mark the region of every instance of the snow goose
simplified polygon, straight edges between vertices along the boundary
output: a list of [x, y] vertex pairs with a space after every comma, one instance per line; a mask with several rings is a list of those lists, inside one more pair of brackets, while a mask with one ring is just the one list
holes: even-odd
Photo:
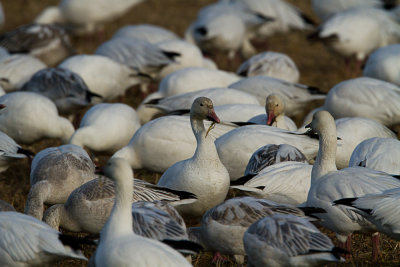
[[247, 77], [249, 77], [261, 75], [273, 77], [293, 83], [298, 83], [300, 75], [297, 67], [293, 60], [288, 56], [282, 53], [276, 52], [268, 51], [266, 52], [260, 53], [252, 57], [240, 65], [237, 70], [237, 74]]
[[[63, 61], [58, 67], [72, 71], [79, 74], [91, 92], [95, 93], [101, 96], [103, 101], [108, 101], [124, 94], [127, 88], [140, 83], [137, 70], [125, 65], [119, 63], [107, 57], [99, 55], [75, 55]], [[97, 101], [101, 99], [93, 99]]]
[[363, 76], [374, 78], [393, 83], [400, 86], [400, 79], [399, 75], [400, 69], [400, 44], [395, 44], [383, 47], [376, 50], [370, 55], [365, 64], [363, 71]]
[[116, 182], [116, 196], [114, 205], [109, 218], [100, 233], [100, 242], [93, 257], [93, 261], [97, 267], [122, 265], [129, 266], [191, 266], [183, 256], [173, 249], [155, 240], [142, 237], [134, 233], [132, 229], [131, 201], [133, 182], [131, 178], [133, 175], [132, 170], [127, 162], [119, 158], [111, 158], [108, 162], [105, 168], [105, 174]]
[[400, 203], [400, 188], [393, 189], [390, 189], [378, 194], [369, 194], [354, 198], [346, 198], [335, 201], [335, 204], [346, 205], [366, 218], [376, 226], [379, 231], [384, 233], [395, 240], [400, 240], [400, 217], [398, 212], [398, 208]]
[[287, 116], [292, 117], [305, 111], [313, 101], [324, 100], [326, 96], [321, 94], [314, 94], [315, 89], [316, 88], [300, 84], [292, 83], [274, 78], [265, 76], [253, 76], [255, 77], [245, 78], [230, 85], [229, 88], [240, 90], [256, 96], [261, 105], [265, 105], [267, 96], [274, 93], [280, 95], [285, 103], [286, 109], [285, 111]]
[[80, 250], [76, 250], [76, 247], [66, 242], [67, 238], [63, 238], [64, 235], [48, 226], [47, 224], [33, 217], [16, 212], [8, 211], [0, 212], [0, 235], [1, 239], [0, 246], [0, 266], [43, 266], [67, 258], [71, 258], [87, 260]]
[[311, 28], [315, 23], [296, 7], [283, 0], [233, 0], [232, 3], [245, 10], [253, 12], [263, 17], [270, 19], [250, 33], [250, 38], [265, 38], [277, 33], [282, 33], [287, 32], [293, 29], [300, 30], [306, 30]]
[[312, 0], [311, 3], [312, 10], [321, 21], [326, 21], [330, 17], [335, 14], [355, 7], [373, 7], [380, 8], [384, 1], [378, 0]]
[[207, 119], [219, 123], [220, 121], [213, 109], [213, 102], [208, 98], [204, 97], [200, 97], [195, 99], [192, 105], [190, 113], [190, 121], [195, 138], [197, 142], [197, 147], [194, 155], [190, 158], [176, 163], [166, 170], [159, 180], [158, 185], [177, 190], [181, 190], [193, 193], [199, 198], [196, 202], [178, 207], [178, 210], [181, 214], [196, 217], [202, 216], [206, 210], [224, 201], [229, 189], [229, 174], [225, 167], [220, 160], [214, 142], [214, 138], [207, 133], [212, 129], [213, 124], [206, 131], [203, 120]]
[[281, 96], [277, 94], [272, 94], [267, 96], [265, 108], [267, 114], [259, 115], [249, 119], [249, 122], [254, 122], [254, 123], [267, 125], [291, 131], [296, 131], [297, 127], [293, 120], [286, 116], [285, 115], [285, 104]]
[[93, 106], [87, 111], [81, 121], [79, 128], [72, 135], [69, 143], [88, 148], [90, 151], [107, 153], [112, 154], [114, 153], [129, 143], [129, 141], [136, 131], [136, 130], [140, 128], [140, 123], [137, 115], [134, 109], [125, 104], [117, 103], [112, 104], [106, 103], [101, 103]]
[[53, 6], [44, 10], [35, 20], [36, 23], [47, 24], [51, 24], [56, 23], [60, 24], [67, 29], [75, 34], [83, 34], [92, 33], [101, 28], [103, 24], [116, 18], [126, 13], [129, 9], [143, 1], [144, 0], [119, 0], [112, 2], [105, 0], [88, 0], [84, 1], [74, 0], [61, 0], [58, 6]]
[[314, 33], [309, 36], [310, 39], [319, 40], [326, 44], [333, 51], [345, 57], [350, 57], [355, 56], [359, 62], [364, 60], [373, 50], [390, 44], [397, 43], [400, 39], [400, 27], [395, 20], [392, 19], [390, 15], [383, 10], [375, 8], [354, 8], [336, 14], [331, 17], [321, 25]]
[[263, 146], [255, 151], [252, 155], [246, 167], [245, 175], [250, 175], [257, 174], [263, 169], [268, 166], [281, 162], [290, 161], [294, 161], [298, 162], [309, 163], [308, 162], [304, 154], [298, 149], [294, 146], [285, 144], [275, 145], [277, 144], [270, 144]]
[[253, 174], [245, 176], [231, 183], [231, 188], [239, 190], [247, 195], [270, 200], [280, 203], [284, 203], [294, 205], [298, 205], [304, 203], [307, 199], [308, 192], [311, 184], [311, 174], [312, 166], [307, 163], [290, 161], [286, 161], [284, 162], [276, 163], [264, 168], [257, 174]]
[[74, 131], [74, 128], [70, 122], [65, 118], [59, 116], [56, 105], [47, 97], [31, 92], [12, 92], [0, 97], [0, 102], [8, 107], [0, 111], [0, 131], [2, 131], [19, 143], [31, 144], [44, 138], [60, 138], [62, 142], [67, 143]]
[[251, 225], [247, 230], [244, 235], [243, 241], [245, 250], [248, 257], [249, 265], [256, 267], [267, 266], [319, 266], [331, 262], [344, 262], [345, 260], [339, 255], [347, 252], [339, 248], [335, 247], [329, 237], [319, 231], [307, 218], [303, 218], [292, 214], [274, 214], [259, 220]]
[[28, 91], [41, 94], [51, 99], [56, 105], [60, 114], [63, 115], [72, 115], [89, 105], [90, 105], [93, 97], [102, 97], [91, 92], [81, 77], [77, 74], [66, 69], [58, 68], [47, 68], [39, 71], [34, 74], [29, 81], [22, 86], [21, 91]]
[[[98, 177], [85, 183], [72, 191], [65, 203], [53, 205], [46, 210], [43, 216], [43, 221], [55, 229], [61, 228], [73, 232], [86, 232], [94, 234], [98, 234], [110, 215], [115, 197], [115, 182], [103, 176]], [[175, 206], [195, 201], [195, 195], [186, 192], [171, 190], [154, 185], [142, 180], [132, 178], [135, 185], [132, 194], [132, 202], [145, 201], [152, 202], [157, 200], [161, 200], [170, 203]]]
[[265, 108], [259, 105], [251, 104], [226, 104], [224, 105], [215, 106], [215, 111], [222, 122], [235, 122], [239, 124], [239, 126], [241, 122], [247, 122], [252, 118], [256, 116], [260, 116], [265, 115]]
[[47, 67], [43, 62], [33, 56], [20, 54], [13, 55], [7, 56], [0, 59], [0, 84], [5, 91], [8, 92], [18, 90], [37, 72]]
[[[343, 198], [348, 198], [359, 197], [368, 194], [377, 194], [389, 189], [400, 187], [400, 180], [386, 173], [360, 167], [350, 167], [338, 171], [335, 162], [336, 146], [337, 140], [335, 123], [333, 117], [326, 111], [320, 111], [314, 114], [313, 120], [310, 125], [311, 129], [317, 132], [319, 136], [319, 151], [311, 173], [311, 187], [308, 196], [306, 206], [323, 208], [327, 213], [315, 215], [323, 220], [320, 223], [322, 226], [335, 232], [339, 241], [343, 243], [350, 240], [349, 236], [354, 232], [371, 233], [378, 231], [375, 226], [359, 214], [342, 206], [332, 205], [333, 201]], [[378, 247], [374, 246], [374, 252]]]
[[239, 264], [243, 264], [244, 257], [245, 253], [243, 245], [243, 236], [248, 227], [259, 219], [276, 213], [295, 214], [300, 216], [304, 216], [303, 211], [291, 205], [279, 204], [269, 200], [250, 197], [236, 197], [228, 200], [210, 209], [203, 215], [200, 227], [193, 227], [189, 228], [189, 237], [193, 240], [203, 245], [206, 250], [218, 252], [223, 254], [234, 255], [235, 259]]
[[65, 203], [68, 197], [73, 190], [86, 182], [95, 178], [94, 170], [95, 166], [86, 152], [80, 147], [73, 145], [63, 145], [63, 146], [47, 148], [39, 152], [33, 159], [31, 167], [30, 180], [31, 188], [26, 202], [25, 213], [33, 216], [41, 220], [43, 215], [44, 203], [50, 204]]
[[[157, 172], [164, 172], [172, 165], [177, 162], [191, 157], [196, 152], [196, 138], [194, 137], [189, 118], [186, 116], [166, 116], [151, 121], [142, 126], [132, 137], [128, 145], [116, 152], [112, 157], [119, 157], [123, 158], [129, 162], [133, 169], [138, 169], [143, 168]], [[214, 138], [222, 135], [235, 128], [234, 126], [218, 124], [209, 134]], [[205, 126], [208, 128], [212, 122], [205, 121]]]
[[2, 172], [8, 169], [10, 162], [14, 161], [15, 160], [30, 157], [34, 155], [31, 151], [23, 149], [22, 147], [17, 144], [14, 140], [4, 133], [0, 131], [0, 152], [1, 150], [0, 157], [0, 172]]
[[344, 81], [334, 86], [329, 92], [326, 98], [324, 106], [325, 110], [329, 111], [335, 119], [345, 117], [360, 117], [369, 118], [377, 121], [386, 126], [392, 126], [400, 123], [400, 109], [398, 108], [400, 104], [400, 88], [393, 84], [379, 80], [366, 77], [362, 77]]
[[121, 28], [113, 35], [112, 39], [119, 38], [132, 38], [145, 40], [153, 44], [165, 41], [180, 39], [177, 35], [171, 31], [159, 26], [150, 24], [138, 24], [136, 25], [127, 25]]
[[392, 174], [400, 175], [400, 141], [392, 138], [383, 138], [375, 137], [366, 140], [360, 143], [354, 150], [352, 154], [350, 159], [349, 166], [358, 166], [365, 167], [376, 170], [381, 171]]
[[11, 53], [22, 53], [29, 54], [38, 58], [50, 66], [55, 65], [65, 58], [75, 53], [72, 47], [67, 34], [62, 28], [56, 25], [49, 25], [29, 24], [20, 27], [12, 31], [7, 32], [0, 36], [0, 46], [6, 48]]

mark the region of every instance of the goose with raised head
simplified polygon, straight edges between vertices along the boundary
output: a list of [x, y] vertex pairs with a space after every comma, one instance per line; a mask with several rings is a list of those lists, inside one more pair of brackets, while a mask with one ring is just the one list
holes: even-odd
[[189, 215], [195, 217], [199, 217], [203, 215], [205, 211], [222, 202], [226, 198], [229, 188], [229, 174], [227, 170], [220, 160], [214, 143], [215, 139], [207, 133], [212, 129], [213, 125], [210, 126], [208, 130], [205, 129], [203, 120], [207, 119], [217, 123], [221, 122], [214, 111], [213, 102], [208, 98], [204, 97], [200, 97], [195, 99], [192, 105], [190, 113], [190, 121], [193, 133], [197, 142], [197, 147], [194, 155], [190, 158], [176, 163], [169, 168], [164, 173], [159, 180], [158, 185], [177, 190], [181, 190], [193, 193], [197, 196], [198, 200], [196, 202], [178, 207], [178, 211], [185, 215]]
[[[140, 127], [130, 140], [128, 145], [116, 152], [113, 156], [123, 158], [129, 162], [132, 168], [137, 169], [144, 168], [156, 172], [164, 172], [171, 166], [177, 162], [188, 158], [192, 156], [196, 149], [196, 139], [194, 136], [188, 116], [165, 116], [153, 120]], [[237, 127], [233, 125], [228, 125], [218, 124], [209, 134], [212, 138], [216, 138], [226, 133], [231, 130]], [[204, 125], [208, 128], [212, 122], [206, 121]]]
[[349, 164], [350, 167], [355, 166], [359, 166], [381, 171], [392, 174], [400, 175], [400, 141], [393, 138], [383, 138], [375, 137], [366, 140], [360, 143], [354, 150], [351, 156]]
[[352, 198], [346, 198], [335, 201], [335, 205], [344, 205], [365, 217], [376, 226], [379, 231], [384, 233], [395, 240], [400, 240], [400, 218], [398, 210], [400, 202], [400, 188], [393, 188], [377, 194], [368, 194], [360, 197]]
[[[52, 227], [58, 230], [60, 228], [73, 232], [86, 232], [94, 234], [98, 234], [101, 230], [108, 218], [111, 212], [115, 197], [115, 182], [103, 176], [98, 177], [85, 183], [71, 192], [66, 202], [62, 204], [56, 204], [48, 208], [43, 215], [43, 220]], [[154, 185], [143, 180], [135, 179], [131, 177], [134, 181], [134, 186], [132, 194], [132, 202], [145, 201], [151, 202], [159, 200], [169, 203], [174, 206], [196, 201], [196, 197], [190, 193], [172, 190]]]
[[293, 120], [286, 116], [285, 115], [285, 104], [283, 98], [278, 94], [271, 94], [267, 96], [265, 108], [266, 112], [266, 116], [262, 115], [257, 116], [250, 119], [249, 122], [253, 122], [259, 124], [264, 124], [275, 127], [291, 131], [296, 131], [297, 127]]
[[300, 75], [297, 66], [291, 58], [285, 54], [277, 52], [268, 51], [266, 52], [260, 53], [252, 57], [240, 65], [236, 72], [239, 75], [247, 77], [257, 76], [261, 75], [273, 77], [293, 83], [298, 83]]
[[32, 76], [37, 72], [47, 67], [42, 61], [34, 57], [29, 55], [19, 54], [15, 54], [0, 58], [0, 84], [6, 92], [15, 91], [21, 89], [24, 84], [31, 79]]
[[[340, 242], [350, 241], [349, 237], [353, 232], [372, 233], [376, 232], [377, 228], [362, 216], [355, 212], [350, 210], [343, 206], [333, 206], [332, 204], [336, 199], [359, 197], [368, 194], [377, 194], [389, 189], [400, 187], [400, 180], [386, 173], [360, 167], [350, 167], [338, 171], [336, 167], [335, 160], [337, 144], [336, 129], [335, 121], [330, 113], [326, 111], [320, 111], [314, 114], [313, 119], [309, 127], [319, 135], [319, 151], [311, 173], [311, 187], [308, 196], [306, 205], [312, 207], [319, 207], [326, 210], [326, 214], [317, 214], [316, 216], [322, 219], [321, 225], [335, 232]], [[373, 256], [377, 256], [376, 252], [378, 248], [375, 242], [374, 247]]]
[[101, 95], [102, 99], [93, 99], [98, 100], [108, 101], [125, 94], [125, 91], [132, 86], [140, 83], [140, 79], [138, 77], [138, 71], [128, 66], [119, 63], [107, 57], [99, 55], [75, 55], [64, 60], [58, 67], [60, 68], [67, 69], [80, 75], [91, 92]]
[[101, 103], [93, 106], [87, 111], [81, 121], [79, 128], [74, 133], [69, 141], [70, 144], [74, 144], [83, 147], [85, 147], [94, 152], [103, 152], [111, 154], [114, 153], [129, 143], [129, 141], [134, 134], [140, 127], [140, 122], [135, 110], [128, 105], [120, 103]]
[[248, 264], [255, 267], [274, 266], [319, 266], [331, 262], [344, 262], [345, 260], [340, 254], [346, 253], [345, 250], [335, 247], [329, 237], [324, 234], [307, 219], [291, 214], [280, 214], [278, 213], [261, 219], [250, 226], [245, 233], [243, 240], [244, 246], [249, 262]]
[[45, 223], [31, 216], [12, 211], [5, 211], [0, 213], [0, 266], [44, 266], [62, 259], [71, 258], [87, 260], [81, 251], [76, 249], [76, 245], [66, 243], [69, 238], [62, 238], [65, 236]]
[[170, 247], [158, 241], [142, 237], [134, 233], [132, 229], [132, 219], [131, 208], [132, 192], [134, 184], [131, 177], [133, 176], [132, 169], [126, 161], [120, 158], [111, 158], [107, 163], [105, 170], [106, 175], [115, 181], [116, 187], [116, 196], [114, 205], [109, 218], [100, 233], [100, 241], [92, 260], [97, 267], [110, 266], [175, 266], [191, 266], [183, 256]]
[[86, 152], [81, 147], [74, 145], [63, 145], [63, 146], [47, 148], [39, 152], [34, 158], [31, 165], [30, 182], [31, 186], [29, 194], [27, 198], [25, 209], [25, 213], [33, 216], [41, 220], [43, 215], [44, 204], [48, 204], [65, 203], [73, 190], [86, 182], [95, 178], [95, 166]]
[[362, 117], [375, 120], [386, 126], [391, 126], [400, 123], [400, 109], [398, 108], [400, 104], [400, 87], [394, 84], [379, 80], [367, 77], [360, 77], [341, 82], [333, 87], [329, 92], [325, 100], [324, 109], [330, 112], [335, 119], [346, 117]]
[[189, 236], [193, 241], [198, 242], [204, 246], [205, 250], [219, 252], [223, 254], [232, 255], [239, 264], [243, 264], [245, 252], [243, 244], [243, 236], [248, 227], [263, 217], [272, 215], [277, 213], [294, 214], [300, 216], [305, 216], [302, 210], [293, 206], [274, 202], [269, 200], [250, 197], [238, 197], [229, 199], [218, 205], [210, 209], [203, 215], [200, 227], [193, 227], [189, 228]]
[[31, 92], [22, 92], [18, 91], [9, 93], [0, 97], [0, 102], [8, 107], [0, 111], [0, 130], [2, 131], [19, 143], [30, 144], [45, 138], [59, 138], [63, 143], [67, 143], [74, 131], [74, 127], [69, 120], [63, 117], [59, 116], [56, 105], [48, 98], [39, 94]]

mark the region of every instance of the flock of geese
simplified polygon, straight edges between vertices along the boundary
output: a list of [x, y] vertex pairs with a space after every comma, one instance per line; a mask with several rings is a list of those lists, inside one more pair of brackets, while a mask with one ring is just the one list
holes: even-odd
[[[192, 266], [192, 256], [202, 251], [215, 252], [214, 263], [231, 256], [237, 264], [251, 266], [318, 266], [332, 262], [345, 262], [352, 253], [351, 236], [355, 232], [372, 235], [373, 261], [379, 258], [379, 232], [400, 241], [400, 144], [395, 132], [400, 122], [400, 8], [395, 1], [365, 0], [311, 0], [312, 10], [320, 22], [318, 26], [298, 8], [283, 0], [220, 0], [203, 7], [182, 37], [160, 26], [148, 24], [125, 25], [107, 41], [100, 44], [93, 54], [77, 54], [68, 36], [101, 34], [103, 26], [147, 0], [61, 0], [58, 6], [48, 7], [31, 23], [3, 33], [0, 38], [0, 172], [19, 165], [27, 157], [30, 165], [30, 189], [26, 199], [24, 213], [18, 212], [7, 202], [0, 200], [0, 266], [42, 266], [67, 258], [87, 260], [90, 266]], [[308, 32], [310, 41], [319, 41], [339, 57], [364, 65], [362, 76], [337, 83], [326, 95], [315, 87], [299, 83], [301, 70], [287, 54], [270, 51], [258, 53], [254, 42], [266, 42], [271, 35], [288, 33], [294, 30]], [[221, 53], [231, 62], [240, 57], [244, 60], [235, 73], [222, 70], [207, 55]], [[133, 171], [139, 169], [163, 173], [156, 184], [135, 178]], [[26, 147], [44, 139], [58, 139], [63, 145], [43, 148], [35, 154]], [[134, 87], [144, 99], [136, 109], [123, 98], [127, 90]], [[338, 247], [322, 232], [322, 228], [335, 232], [338, 242]], [[89, 259], [83, 254], [82, 244], [96, 249]], [[4, 13], [0, 3], [0, 27], [11, 14]], [[98, 156], [107, 156], [106, 166], [98, 166]], [[90, 234], [80, 238], [70, 232]], [[292, 121], [296, 117], [305, 118], [302, 123]]]

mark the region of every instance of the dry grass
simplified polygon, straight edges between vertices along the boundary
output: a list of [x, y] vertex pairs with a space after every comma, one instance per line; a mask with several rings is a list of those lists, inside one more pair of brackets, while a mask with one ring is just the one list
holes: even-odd
[[[302, 83], [318, 86], [324, 91], [328, 91], [332, 86], [341, 81], [352, 77], [345, 70], [344, 60], [332, 54], [319, 44], [309, 44], [306, 39], [307, 32], [293, 32], [289, 34], [275, 36], [269, 39], [267, 46], [269, 50], [283, 52], [293, 58], [300, 70]], [[186, 28], [195, 17], [199, 8], [214, 1], [212, 0], [147, 0], [130, 11], [123, 17], [105, 26], [105, 36], [109, 39], [117, 29], [126, 24], [148, 23], [160, 25], [173, 31], [182, 36]], [[0, 174], [0, 198], [13, 204], [18, 211], [23, 212], [25, 200], [29, 190], [29, 162], [25, 159], [12, 165], [6, 172]], [[374, 265], [389, 266], [400, 266], [400, 258], [399, 243], [392, 241], [386, 237], [382, 238], [383, 255], [377, 263], [371, 263], [370, 238], [355, 234], [353, 241], [354, 250], [352, 260], [341, 266], [370, 266]], [[45, 6], [57, 4], [59, 0], [9, 0], [2, 1], [6, 16], [6, 24], [1, 31], [11, 30], [18, 26], [29, 23]], [[73, 43], [79, 53], [92, 53], [100, 43], [98, 36], [73, 38]], [[233, 63], [229, 63], [224, 55], [218, 54], [214, 58], [220, 69], [235, 71], [242, 59], [237, 58]], [[135, 107], [142, 101], [137, 88], [132, 88], [123, 102]], [[27, 147], [37, 153], [46, 147], [60, 145], [57, 140], [44, 140]], [[211, 262], [212, 254], [204, 253], [193, 259], [194, 266], [212, 266]], [[140, 169], [136, 173], [136, 177], [155, 182], [159, 178], [159, 174], [151, 173]], [[298, 1], [290, 0], [299, 6], [304, 12], [312, 17], [309, 0]], [[62, 261], [56, 266], [86, 266], [86, 262], [71, 260]], [[260, 52], [266, 49], [266, 43], [257, 45]], [[84, 253], [89, 257], [93, 251], [93, 248], [87, 248]], [[218, 264], [220, 266], [235, 266], [232, 262]], [[107, 160], [107, 156], [100, 156], [101, 163]], [[328, 234], [333, 238], [332, 233]]]

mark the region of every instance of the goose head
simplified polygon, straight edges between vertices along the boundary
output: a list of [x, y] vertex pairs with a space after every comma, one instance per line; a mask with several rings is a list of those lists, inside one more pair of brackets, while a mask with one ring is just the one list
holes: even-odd
[[212, 100], [206, 97], [200, 97], [196, 99], [195, 99], [192, 105], [190, 113], [190, 117], [194, 119], [201, 120], [209, 120], [218, 123], [220, 122], [220, 120], [216, 114], [214, 110]]
[[279, 95], [275, 94], [272, 94], [267, 97], [266, 102], [266, 106], [265, 106], [268, 119], [267, 121], [267, 125], [271, 126], [278, 116], [284, 114], [284, 110], [285, 108], [284, 103], [282, 99]]
[[121, 179], [126, 176], [133, 177], [133, 172], [128, 162], [125, 160], [121, 158], [111, 158], [107, 163], [105, 167], [104, 168], [104, 175], [113, 180]]
[[331, 132], [331, 133], [335, 132], [334, 134], [336, 135], [336, 126], [335, 121], [331, 114], [327, 111], [323, 110], [317, 112], [313, 115], [313, 119], [311, 123], [305, 126], [306, 128], [310, 128], [314, 131], [319, 135]]

